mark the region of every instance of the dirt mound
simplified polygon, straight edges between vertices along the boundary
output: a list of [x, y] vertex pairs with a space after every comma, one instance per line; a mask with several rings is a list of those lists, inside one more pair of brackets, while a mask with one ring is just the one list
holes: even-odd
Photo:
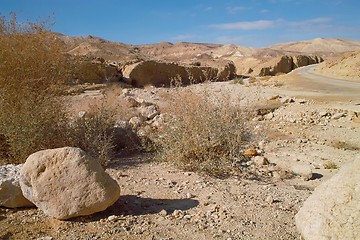
[[339, 57], [327, 60], [318, 67], [315, 70], [315, 72], [320, 74], [337, 78], [345, 79], [355, 81], [360, 81], [360, 50], [358, 50], [353, 52], [347, 53]]

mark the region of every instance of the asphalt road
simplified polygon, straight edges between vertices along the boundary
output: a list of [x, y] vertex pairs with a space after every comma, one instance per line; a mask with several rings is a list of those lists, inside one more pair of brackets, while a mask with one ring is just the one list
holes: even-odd
[[312, 71], [318, 65], [312, 65], [310, 66], [302, 67], [295, 70], [290, 74], [290, 78], [285, 87], [289, 90], [301, 91], [305, 95], [309, 95], [321, 97], [338, 98], [348, 99], [349, 100], [360, 101], [360, 82], [355, 82], [339, 79], [329, 77], [317, 74]]

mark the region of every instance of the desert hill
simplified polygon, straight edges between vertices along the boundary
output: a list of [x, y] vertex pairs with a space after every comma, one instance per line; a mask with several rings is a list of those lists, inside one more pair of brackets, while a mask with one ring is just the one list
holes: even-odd
[[356, 81], [360, 81], [360, 50], [356, 50], [358, 51], [350, 52], [346, 53], [340, 56], [335, 58], [329, 59], [316, 68], [315, 71], [316, 72], [323, 75], [344, 79]]
[[270, 49], [284, 51], [300, 53], [307, 54], [314, 54], [319, 55], [323, 57], [335, 56], [349, 51], [353, 51], [360, 48], [360, 42], [351, 40], [332, 38], [315, 38], [315, 39], [303, 41], [285, 43], [272, 46], [269, 47]]
[[93, 58], [99, 57], [113, 65], [122, 66], [146, 60], [157, 60], [169, 62], [178, 62], [187, 64], [191, 64], [199, 62], [206, 66], [210, 62], [221, 60], [226, 60], [233, 61], [237, 69], [237, 74], [243, 74], [258, 75], [262, 68], [272, 66], [273, 62], [285, 55], [293, 56], [296, 55], [318, 55], [326, 59], [343, 54], [343, 53], [360, 49], [360, 42], [351, 40], [326, 38], [318, 38], [305, 41], [285, 43], [263, 48], [256, 48], [234, 45], [228, 45], [205, 43], [177, 42], [178, 43], [162, 42], [154, 44], [134, 45], [113, 42], [92, 36], [80, 37], [74, 37], [59, 35], [59, 38], [63, 40], [68, 47], [68, 53], [79, 56], [85, 56]]

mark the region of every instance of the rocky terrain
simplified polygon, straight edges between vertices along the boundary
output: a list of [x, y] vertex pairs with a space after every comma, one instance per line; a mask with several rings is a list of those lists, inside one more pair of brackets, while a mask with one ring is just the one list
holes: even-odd
[[[224, 179], [215, 178], [199, 172], [178, 170], [172, 163], [160, 161], [149, 153], [136, 152], [120, 154], [107, 163], [106, 171], [79, 149], [46, 150], [31, 155], [25, 165], [13, 168], [6, 166], [0, 167], [0, 202], [4, 207], [0, 207], [0, 239], [234, 239], [292, 239], [340, 236], [344, 234], [350, 239], [358, 239], [358, 213], [350, 208], [357, 209], [359, 200], [357, 176], [360, 144], [360, 86], [357, 82], [349, 83], [328, 78], [325, 83], [313, 79], [301, 62], [309, 58], [293, 57], [281, 57], [282, 49], [265, 49], [259, 50], [280, 59], [285, 58], [301, 68], [285, 75], [273, 77], [261, 77], [231, 81], [229, 75], [235, 72], [234, 68], [226, 73], [226, 78], [216, 82], [202, 82], [182, 87], [163, 87], [164, 82], [147, 84], [147, 77], [152, 71], [145, 68], [133, 72], [140, 64], [155, 64], [151, 69], [162, 69], [161, 64], [167, 64], [189, 75], [193, 63], [202, 59], [208, 59], [197, 68], [205, 67], [218, 58], [226, 63], [235, 56], [230, 53], [235, 46], [230, 47], [213, 44], [176, 44], [164, 43], [137, 47], [113, 43], [92, 37], [78, 38], [59, 36], [67, 42], [71, 54], [90, 55], [99, 61], [103, 60], [115, 67], [132, 66], [130, 71], [123, 69], [124, 77], [139, 81], [141, 88], [122, 82], [73, 86], [74, 91], [66, 100], [70, 112], [79, 119], [86, 114], [92, 106], [107, 104], [119, 118], [115, 127], [131, 132], [133, 139], [122, 137], [124, 146], [149, 137], [149, 132], [157, 131], [169, 118], [169, 109], [181, 104], [174, 101], [174, 96], [179, 96], [177, 100], [188, 97], [187, 92], [210, 96], [216, 104], [225, 98], [247, 110], [250, 130], [255, 137], [244, 153], [246, 162], [234, 163], [249, 170], [249, 175], [234, 174]], [[8, 203], [7, 193], [13, 188], [22, 191], [30, 203], [21, 197], [18, 209]], [[242, 50], [248, 52], [248, 59], [259, 59], [254, 49], [238, 47], [236, 55], [242, 60]], [[337, 214], [337, 218], [330, 222], [328, 212], [320, 207], [329, 205]], [[150, 54], [170, 56], [166, 63], [151, 60]], [[172, 57], [177, 58], [177, 63], [169, 63], [171, 56], [169, 48], [176, 46], [177, 51]], [[61, 197], [63, 192], [67, 194], [65, 198], [51, 198], [52, 194]], [[313, 219], [319, 219], [320, 224], [313, 228]], [[229, 58], [220, 56], [226, 51]], [[191, 47], [196, 53], [197, 57], [192, 55]], [[166, 80], [177, 77], [171, 74]], [[162, 77], [154, 74], [154, 80]], [[25, 207], [34, 203], [37, 207]], [[336, 204], [339, 199], [345, 204]], [[104, 185], [112, 185], [108, 190]], [[349, 219], [344, 213], [352, 215]], [[339, 52], [349, 49], [344, 47]]]
[[357, 51], [349, 52], [342, 55], [338, 57], [330, 59], [325, 62], [315, 69], [315, 72], [324, 75], [341, 79], [345, 79], [353, 81], [359, 81], [360, 77], [360, 52], [358, 49]]
[[255, 48], [233, 45], [210, 44], [204, 43], [192, 43], [184, 42], [172, 43], [166, 42], [136, 46], [112, 42], [92, 36], [84, 37], [71, 37], [60, 35], [58, 36], [66, 44], [70, 54], [73, 55], [94, 58], [98, 57], [103, 59], [109, 64], [118, 68], [122, 68], [126, 65], [143, 61], [153, 60], [157, 61], [174, 62], [185, 65], [199, 63], [203, 66], [212, 65], [214, 61], [225, 60], [232, 61], [236, 67], [236, 73], [240, 75], [259, 75], [262, 68], [267, 67], [275, 66], [281, 57], [285, 55], [292, 56], [302, 55], [311, 56], [317, 56], [325, 59], [340, 55], [346, 52], [355, 50], [360, 48], [359, 42], [341, 39], [325, 39], [319, 38], [306, 41], [287, 43], [261, 48]]

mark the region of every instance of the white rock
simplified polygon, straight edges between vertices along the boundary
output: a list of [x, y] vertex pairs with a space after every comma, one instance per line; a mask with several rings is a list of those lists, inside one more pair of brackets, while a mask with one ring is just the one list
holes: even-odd
[[270, 164], [269, 163], [269, 162], [267, 158], [262, 156], [256, 156], [252, 158], [253, 163], [254, 162], [256, 166], [261, 166]]
[[139, 128], [143, 122], [141, 118], [139, 117], [132, 117], [129, 121], [129, 123], [131, 127], [131, 128], [135, 130]]
[[24, 197], [19, 184], [20, 171], [23, 165], [24, 164], [16, 165], [9, 164], [7, 165], [0, 166], [0, 206], [11, 208], [24, 207], [35, 206], [29, 200]]
[[131, 127], [128, 121], [120, 120], [116, 121], [114, 128], [115, 127], [116, 127], [124, 129], [130, 129]]
[[269, 120], [273, 119], [274, 117], [274, 113], [272, 112], [269, 113], [264, 116], [264, 119]]
[[312, 195], [304, 202], [303, 206], [295, 216], [296, 226], [303, 237], [307, 240], [330, 239], [360, 239], [360, 158], [360, 154], [355, 160], [342, 167], [336, 175], [316, 188]]
[[45, 150], [34, 153], [28, 157], [21, 171], [20, 178], [20, 185], [24, 195], [28, 199], [32, 202], [47, 215], [51, 216], [58, 219], [67, 219], [78, 216], [87, 215], [104, 210], [116, 202], [120, 194], [120, 189], [118, 184], [105, 172], [100, 164], [96, 159], [92, 158], [79, 148], [66, 147], [55, 149]]
[[334, 114], [331, 118], [331, 119], [336, 120], [337, 120], [345, 116], [345, 113], [338, 113]]
[[310, 180], [312, 177], [313, 173], [311, 165], [307, 163], [301, 162], [292, 162], [290, 165], [290, 170], [294, 172], [294, 174], [295, 174], [301, 177], [305, 180]]
[[149, 105], [151, 106], [142, 107], [139, 109], [140, 111], [141, 116], [146, 120], [148, 120], [152, 119], [160, 113], [157, 106], [155, 105]]
[[83, 118], [86, 114], [86, 111], [80, 111], [79, 113], [78, 111], [78, 116], [79, 118]]

